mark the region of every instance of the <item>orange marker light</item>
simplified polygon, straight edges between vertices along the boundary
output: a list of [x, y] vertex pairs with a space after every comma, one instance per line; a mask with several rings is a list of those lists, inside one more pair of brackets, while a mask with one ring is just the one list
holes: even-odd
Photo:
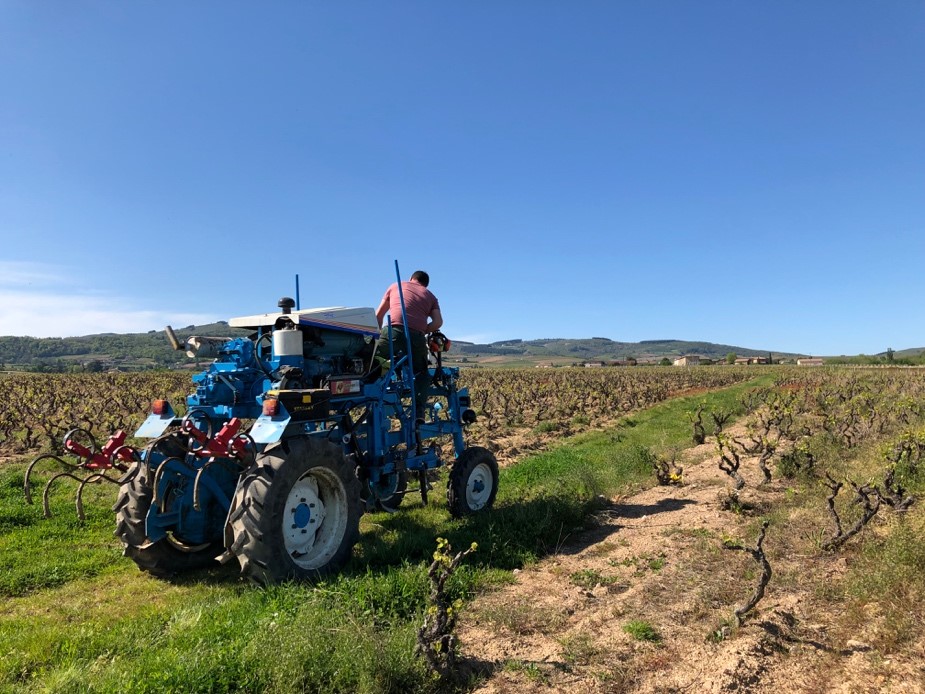
[[168, 405], [167, 400], [161, 399], [157, 399], [152, 402], [151, 413], [157, 415], [162, 416], [166, 413], [168, 409]]
[[279, 403], [278, 399], [273, 398], [269, 398], [263, 401], [262, 412], [264, 416], [274, 417], [279, 414]]

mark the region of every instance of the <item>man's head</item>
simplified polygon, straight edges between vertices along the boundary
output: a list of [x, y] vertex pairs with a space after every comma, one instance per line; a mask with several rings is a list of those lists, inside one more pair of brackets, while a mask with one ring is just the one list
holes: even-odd
[[429, 284], [429, 275], [425, 271], [419, 270], [414, 272], [411, 276], [411, 280], [417, 282], [426, 288]]

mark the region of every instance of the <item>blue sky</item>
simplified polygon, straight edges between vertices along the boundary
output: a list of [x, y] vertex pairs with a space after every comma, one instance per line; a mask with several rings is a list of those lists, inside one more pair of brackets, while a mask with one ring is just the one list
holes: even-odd
[[406, 276], [419, 267], [430, 272], [451, 338], [477, 340], [604, 336], [615, 340], [686, 339], [805, 354], [854, 354], [925, 346], [921, 277], [925, 249], [925, 2], [610, 1], [606, 2], [43, 2], [2, 0], [0, 18], [0, 334], [51, 336], [144, 331], [270, 311], [300, 276], [302, 306], [375, 306], [393, 276], [396, 258]]

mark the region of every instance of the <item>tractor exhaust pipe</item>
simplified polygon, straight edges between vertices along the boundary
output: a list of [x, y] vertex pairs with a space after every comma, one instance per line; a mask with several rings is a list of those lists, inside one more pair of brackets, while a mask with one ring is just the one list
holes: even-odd
[[165, 330], [169, 342], [174, 350], [179, 351], [185, 351], [188, 358], [217, 358], [222, 347], [226, 343], [232, 339], [228, 337], [214, 337], [192, 336], [182, 343], [173, 330], [171, 326], [167, 325]]
[[175, 351], [179, 351], [183, 350], [186, 346], [181, 343], [170, 325], [167, 325], [165, 328], [166, 335], [169, 342], [171, 346]]

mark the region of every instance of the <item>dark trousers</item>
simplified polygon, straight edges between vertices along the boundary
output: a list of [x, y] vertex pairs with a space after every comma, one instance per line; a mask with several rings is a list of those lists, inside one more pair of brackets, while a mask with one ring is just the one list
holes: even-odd
[[[409, 329], [411, 344], [411, 363], [415, 381], [415, 398], [418, 417], [423, 417], [423, 412], [426, 405], [427, 391], [429, 385], [428, 360], [428, 351], [425, 334], [420, 332]], [[403, 325], [392, 325], [393, 354], [396, 360], [407, 353], [405, 333]], [[385, 325], [381, 329], [380, 336], [376, 348], [376, 355], [385, 359], [389, 358], [389, 327]]]

